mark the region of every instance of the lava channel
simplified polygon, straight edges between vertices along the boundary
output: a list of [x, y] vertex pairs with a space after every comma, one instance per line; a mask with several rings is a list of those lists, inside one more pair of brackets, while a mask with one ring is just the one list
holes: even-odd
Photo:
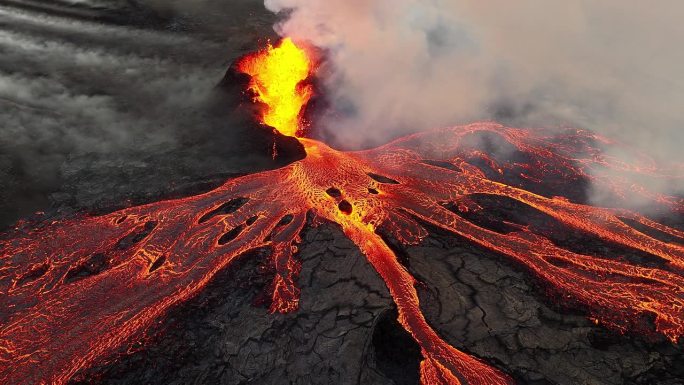
[[[662, 179], [678, 177], [643, 165], [630, 165], [607, 158], [592, 144], [603, 139], [583, 130], [569, 130], [554, 136], [543, 130], [511, 128], [487, 122], [430, 131], [401, 138], [379, 148], [355, 152], [340, 152], [318, 141], [301, 137], [301, 110], [311, 92], [299, 84], [314, 70], [307, 59], [305, 71], [274, 71], [270, 66], [287, 66], [278, 60], [280, 48], [300, 50], [292, 41], [246, 58], [261, 70], [252, 74], [257, 99], [268, 104], [267, 112], [286, 111], [271, 126], [297, 136], [307, 153], [305, 158], [282, 168], [236, 178], [206, 194], [129, 208], [101, 216], [66, 219], [43, 224], [30, 229], [20, 227], [4, 235], [0, 244], [0, 351], [0, 382], [10, 384], [64, 384], [77, 372], [129, 344], [171, 308], [198, 293], [216, 273], [250, 250], [268, 247], [275, 274], [270, 311], [284, 313], [297, 311], [300, 292], [296, 285], [300, 264], [295, 253], [308, 216], [336, 223], [358, 247], [385, 282], [398, 310], [398, 321], [420, 346], [423, 358], [420, 367], [422, 384], [512, 384], [512, 379], [501, 370], [449, 345], [430, 327], [420, 309], [415, 280], [383, 239], [390, 237], [405, 245], [419, 244], [428, 234], [427, 225], [442, 229], [497, 252], [526, 267], [534, 276], [584, 309], [592, 319], [618, 330], [636, 328], [643, 315], [652, 316], [654, 331], [676, 342], [684, 332], [684, 232], [625, 209], [593, 207], [550, 193], [546, 181], [588, 179], [614, 193], [619, 204], [620, 196], [639, 194], [671, 213], [684, 213], [683, 200], [649, 192], [647, 188], [601, 177], [597, 170], [618, 169], [625, 173], [648, 173]], [[567, 250], [524, 225], [504, 234], [468, 221], [463, 212], [476, 209], [469, 198], [484, 195], [512, 199], [552, 218], [568, 228], [600, 238], [605, 242], [649, 254], [661, 263], [654, 266]], [[507, 144], [525, 161], [501, 160], [467, 144], [473, 135], [490, 135]], [[273, 83], [294, 73], [297, 82], [287, 80], [289, 91], [275, 86], [282, 97], [268, 98]], [[281, 108], [276, 103], [291, 103], [291, 94], [298, 98], [293, 107]], [[514, 173], [519, 183], [504, 183]]]

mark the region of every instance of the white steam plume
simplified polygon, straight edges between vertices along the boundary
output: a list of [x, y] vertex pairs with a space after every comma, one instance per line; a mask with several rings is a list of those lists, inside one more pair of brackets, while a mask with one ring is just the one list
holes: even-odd
[[[657, 159], [684, 163], [684, 51], [679, 46], [684, 39], [683, 1], [667, 0], [651, 3], [633, 0], [607, 0], [599, 2], [586, 0], [545, 1], [469, 0], [264, 0], [267, 9], [287, 15], [275, 28], [280, 34], [310, 41], [329, 52], [325, 88], [334, 108], [319, 124], [326, 135], [347, 146], [365, 146], [382, 142], [406, 132], [463, 123], [480, 119], [494, 119], [518, 126], [575, 126], [590, 129], [638, 147]], [[657, 185], [661, 191], [680, 193], [684, 191], [684, 182]]]

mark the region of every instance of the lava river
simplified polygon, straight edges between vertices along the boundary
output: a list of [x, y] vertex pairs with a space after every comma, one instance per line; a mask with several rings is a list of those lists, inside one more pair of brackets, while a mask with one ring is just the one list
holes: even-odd
[[[660, 172], [647, 164], [631, 165], [602, 156], [595, 144], [604, 140], [586, 131], [568, 130], [551, 135], [545, 130], [509, 128], [495, 123], [478, 123], [411, 135], [370, 151], [340, 152], [318, 141], [298, 136], [307, 157], [282, 168], [236, 178], [206, 194], [129, 208], [101, 216], [61, 220], [9, 232], [0, 240], [0, 363], [0, 382], [11, 384], [64, 384], [79, 370], [105, 358], [143, 333], [172, 307], [197, 294], [216, 273], [250, 250], [268, 247], [275, 271], [270, 312], [292, 312], [298, 309], [297, 275], [300, 267], [296, 254], [300, 233], [311, 218], [337, 223], [384, 280], [398, 309], [398, 321], [420, 346], [423, 358], [420, 368], [422, 384], [506, 384], [514, 382], [505, 372], [449, 345], [430, 327], [420, 309], [415, 280], [385, 241], [390, 237], [405, 245], [421, 243], [430, 228], [437, 227], [501, 254], [526, 267], [539, 280], [586, 310], [595, 321], [620, 330], [630, 329], [644, 315], [652, 316], [654, 331], [676, 342], [684, 333], [684, 233], [629, 210], [588, 206], [567, 198], [543, 193], [546, 179], [588, 179], [619, 196], [637, 193], [670, 213], [683, 214], [684, 205], [680, 199], [649, 193], [647, 188], [601, 177], [597, 170], [617, 169], [625, 173], [648, 173], [660, 178], [677, 178], [677, 173]], [[469, 198], [482, 195], [509, 198], [547, 215], [568, 228], [595, 236], [606, 242], [649, 254], [661, 263], [646, 266], [629, 260], [582, 254], [560, 246], [527, 226], [511, 224], [516, 231], [498, 232], [470, 221], [464, 213], [478, 209]], [[288, 134], [302, 133], [299, 115], [312, 90], [299, 85], [312, 71], [305, 51], [285, 56], [305, 65], [306, 71], [275, 71], [275, 76], [295, 76], [274, 100], [298, 98], [295, 108], [278, 109], [269, 103], [268, 115], [283, 110], [285, 124]], [[498, 159], [466, 144], [475, 135], [491, 135], [506, 143], [519, 155], [517, 161]], [[265, 103], [270, 81], [252, 72], [255, 97]], [[245, 61], [264, 60], [282, 48], [299, 50], [291, 41], [246, 57]], [[521, 183], [503, 183], [512, 172], [520, 176]], [[275, 60], [277, 65], [288, 69], [287, 64]]]

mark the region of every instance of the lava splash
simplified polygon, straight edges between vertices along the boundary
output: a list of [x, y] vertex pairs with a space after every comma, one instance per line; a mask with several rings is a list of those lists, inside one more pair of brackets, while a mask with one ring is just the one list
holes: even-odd
[[276, 129], [283, 134], [289, 136], [300, 136], [304, 133], [301, 118], [303, 108], [309, 101], [313, 95], [313, 89], [311, 85], [304, 82], [311, 75], [314, 68], [314, 61], [308, 53], [289, 38], [285, 38], [276, 46], [269, 45], [266, 49], [247, 56], [238, 62], [238, 70], [251, 76], [249, 88], [255, 95], [257, 101], [263, 103], [265, 110], [261, 117], [263, 123]]
[[[683, 200], [649, 193], [647, 189], [599, 177], [596, 170], [615, 168], [634, 173], [649, 172], [659, 178], [672, 177], [640, 165], [631, 166], [603, 157], [596, 143], [602, 139], [586, 131], [572, 130], [552, 135], [544, 130], [512, 128], [485, 122], [410, 135], [373, 150], [344, 153], [312, 139], [300, 138], [307, 157], [282, 168], [232, 179], [217, 189], [201, 195], [129, 208], [102, 216], [71, 219], [43, 224], [33, 229], [18, 228], [0, 240], [0, 308], [7, 309], [0, 314], [0, 382], [13, 384], [66, 383], [75, 373], [125, 346], [173, 307], [198, 293], [216, 273], [250, 250], [270, 248], [269, 262], [277, 273], [272, 284], [270, 312], [296, 312], [299, 300], [297, 247], [308, 216], [336, 223], [364, 254], [386, 284], [398, 310], [398, 320], [420, 346], [423, 358], [420, 367], [422, 384], [510, 384], [513, 380], [504, 372], [447, 344], [428, 324], [420, 308], [415, 280], [385, 241], [390, 238], [404, 245], [419, 244], [434, 226], [506, 256], [526, 268], [543, 283], [587, 311], [592, 318], [612, 328], [639, 330], [644, 315], [652, 317], [654, 331], [676, 342], [684, 333], [684, 232], [625, 209], [592, 207], [562, 196], [563, 190], [550, 188], [548, 180], [571, 181], [589, 179], [615, 193], [617, 204], [622, 194], [641, 194], [668, 212], [684, 213]], [[565, 227], [600, 238], [607, 243], [648, 254], [659, 263], [644, 265], [634, 261], [581, 253], [564, 247], [548, 236], [522, 224], [508, 223], [512, 231], [496, 231], [468, 219], [468, 212], [479, 210], [472, 198], [479, 196], [505, 197], [548, 216]], [[517, 154], [516, 158], [500, 159], [471, 145], [473, 136], [494, 137]], [[290, 119], [276, 127], [290, 133]], [[300, 88], [299, 83], [289, 82], [290, 91]]]

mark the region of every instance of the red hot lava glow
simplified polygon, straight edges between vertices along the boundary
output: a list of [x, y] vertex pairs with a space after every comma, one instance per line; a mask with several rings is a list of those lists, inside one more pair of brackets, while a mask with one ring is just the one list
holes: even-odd
[[[502, 254], [524, 266], [541, 281], [589, 311], [592, 319], [621, 330], [633, 326], [642, 315], [654, 316], [656, 332], [676, 341], [684, 334], [684, 233], [631, 211], [587, 206], [562, 197], [542, 195], [537, 188], [548, 178], [567, 180], [587, 178], [617, 194], [641, 194], [671, 212], [684, 213], [684, 203], [675, 198], [648, 193], [647, 189], [597, 176], [589, 170], [618, 168], [625, 172], [659, 174], [656, 170], [613, 162], [591, 145], [601, 139], [585, 131], [572, 130], [551, 137], [542, 130], [511, 128], [492, 123], [478, 123], [407, 136], [371, 151], [341, 152], [315, 140], [300, 138], [308, 156], [283, 168], [232, 179], [213, 191], [197, 196], [134, 207], [101, 216], [51, 222], [32, 230], [17, 230], [0, 240], [0, 329], [0, 382], [10, 384], [64, 384], [79, 370], [125, 346], [173, 307], [198, 293], [215, 274], [246, 252], [263, 246], [272, 249], [270, 260], [276, 271], [270, 312], [293, 312], [298, 308], [297, 274], [300, 266], [296, 257], [297, 245], [308, 214], [337, 224], [365, 255], [386, 284], [399, 312], [398, 320], [419, 345], [424, 358], [420, 366], [422, 384], [508, 384], [513, 381], [500, 370], [449, 345], [429, 325], [420, 309], [416, 281], [379, 234], [386, 234], [406, 245], [419, 244], [428, 234], [425, 224], [437, 227]], [[547, 215], [565, 226], [599, 238], [608, 243], [650, 254], [662, 263], [656, 267], [574, 252], [523, 225], [505, 234], [481, 226], [465, 218], [470, 196], [507, 197]], [[468, 136], [486, 133], [503, 139], [528, 161], [524, 162], [502, 161], [464, 145]], [[503, 176], [517, 173], [524, 184], [506, 184]], [[676, 240], [666, 242], [653, 236], [654, 231]], [[91, 266], [99, 266], [90, 276], [79, 273]]]

